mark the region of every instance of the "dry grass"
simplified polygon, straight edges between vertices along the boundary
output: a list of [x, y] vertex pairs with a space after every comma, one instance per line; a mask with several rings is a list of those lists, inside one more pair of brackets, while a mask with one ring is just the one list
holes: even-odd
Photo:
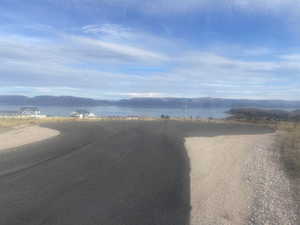
[[278, 137], [278, 145], [280, 150], [282, 162], [283, 167], [290, 178], [291, 183], [291, 187], [293, 191], [293, 195], [295, 200], [298, 207], [298, 221], [300, 225], [300, 124], [289, 122], [280, 122], [277, 126], [279, 132]]
[[24, 125], [36, 125], [47, 122], [62, 122], [75, 120], [74, 118], [52, 117], [48, 118], [37, 119], [33, 118], [0, 118], [0, 128], [10, 128], [19, 126]]
[[[0, 118], [0, 128], [9, 128], [16, 127], [22, 125], [36, 125], [44, 123], [58, 122], [79, 121], [87, 121], [91, 122], [96, 121], [113, 121], [132, 120], [136, 120], [134, 119], [127, 118], [121, 117], [106, 117], [88, 118], [84, 119], [68, 117], [47, 117], [45, 118]], [[139, 118], [138, 120], [148, 121], [161, 120], [158, 118], [154, 118], [146, 117], [144, 118]]]
[[281, 152], [282, 159], [284, 163], [286, 169], [289, 175], [294, 178], [300, 178], [300, 124], [299, 124], [288, 122], [284, 123], [280, 123], [278, 126], [279, 135], [278, 139]]
[[[49, 117], [45, 118], [41, 118], [37, 119], [33, 118], [0, 118], [0, 128], [10, 128], [22, 125], [37, 125], [42, 123], [55, 122], [79, 121], [87, 121], [91, 122], [96, 121], [114, 121], [133, 120], [152, 121], [163, 120], [159, 118], [145, 117], [144, 117], [137, 119], [133, 119], [121, 117], [103, 117], [89, 118], [83, 119], [68, 117]], [[183, 121], [196, 121], [196, 122], [200, 121], [204, 122], [221, 123], [227, 122], [228, 121], [219, 120], [197, 119], [188, 119], [176, 118], [172, 118], [172, 120]]]
[[7, 118], [1, 118], [0, 121], [0, 128], [9, 128], [18, 126], [23, 125], [31, 124], [35, 124], [35, 120], [31, 119], [23, 119]]

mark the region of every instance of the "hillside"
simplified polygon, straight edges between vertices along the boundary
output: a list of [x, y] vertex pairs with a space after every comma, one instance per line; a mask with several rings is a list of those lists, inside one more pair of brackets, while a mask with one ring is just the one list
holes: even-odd
[[283, 121], [300, 121], [300, 110], [296, 110], [289, 112], [290, 111], [280, 110], [270, 110], [266, 109], [248, 108], [235, 108], [230, 110], [226, 113], [233, 115], [229, 118], [243, 120], [264, 120]]

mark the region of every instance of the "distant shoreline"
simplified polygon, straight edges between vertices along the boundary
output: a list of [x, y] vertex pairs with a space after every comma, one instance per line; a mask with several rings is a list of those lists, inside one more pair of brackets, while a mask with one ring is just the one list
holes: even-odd
[[[223, 113], [231, 108], [193, 108], [189, 109], [181, 108], [143, 108], [121, 107], [114, 106], [84, 107], [74, 107], [48, 106], [40, 106], [39, 109], [42, 115], [47, 115], [53, 117], [68, 117], [74, 112], [78, 110], [86, 110], [100, 117], [149, 117], [158, 118], [162, 115], [167, 115], [173, 118], [190, 118], [191, 116], [194, 118], [224, 118], [229, 115]], [[0, 111], [5, 111], [9, 110], [14, 111], [18, 110], [22, 107], [19, 105], [0, 105]]]

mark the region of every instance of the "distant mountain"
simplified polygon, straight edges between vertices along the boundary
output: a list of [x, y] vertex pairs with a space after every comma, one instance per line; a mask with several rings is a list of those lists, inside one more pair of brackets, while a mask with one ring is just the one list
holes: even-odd
[[18, 96], [0, 96], [0, 104], [11, 105], [22, 105], [43, 106], [94, 106], [107, 105], [111, 104], [110, 101], [102, 100], [98, 100], [87, 98], [76, 97], [70, 96], [38, 96], [34, 97]]
[[148, 107], [153, 108], [157, 107], [176, 108], [182, 108], [186, 107], [193, 108], [202, 107], [206, 108], [223, 107], [229, 108], [244, 107], [275, 108], [300, 108], [300, 101], [271, 100], [259, 100], [237, 99], [208, 98], [137, 98], [117, 100], [114, 101], [110, 100], [98, 100], [89, 98], [85, 98], [69, 96], [38, 96], [34, 97], [18, 96], [19, 95], [12, 96], [7, 96], [0, 96], [0, 104], [5, 105], [20, 105], [43, 106], [76, 106], [80, 107], [89, 106], [106, 106], [111, 105], [123, 107]]
[[227, 107], [231, 108], [236, 107], [253, 107], [276, 108], [295, 108], [300, 107], [300, 101], [271, 100], [259, 100], [237, 99], [233, 99], [211, 98], [134, 98], [132, 99], [122, 100], [115, 102], [119, 105], [135, 107], [187, 107], [191, 108], [195, 107], [203, 107], [207, 108], [212, 107]]

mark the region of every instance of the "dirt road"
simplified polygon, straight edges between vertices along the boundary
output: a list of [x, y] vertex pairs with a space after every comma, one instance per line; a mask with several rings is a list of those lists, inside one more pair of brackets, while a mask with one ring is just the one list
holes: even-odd
[[296, 221], [295, 206], [289, 188], [289, 182], [285, 175], [280, 168], [279, 157], [273, 145], [275, 136], [272, 134], [261, 134], [259, 135], [237, 135], [223, 136], [186, 138], [186, 145], [191, 165], [191, 203], [192, 207], [191, 218], [191, 225], [197, 225], [201, 224], [208, 225], [260, 225], [264, 224], [273, 225], [296, 225]]

